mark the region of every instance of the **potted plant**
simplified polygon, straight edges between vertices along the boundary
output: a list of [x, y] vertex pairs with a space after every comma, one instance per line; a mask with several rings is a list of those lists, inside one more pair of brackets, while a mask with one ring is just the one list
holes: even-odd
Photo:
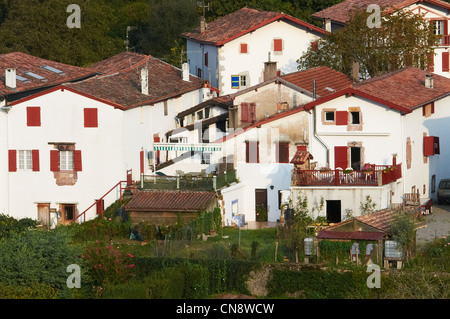
[[373, 167], [369, 166], [365, 166], [362, 168], [362, 172], [365, 174], [372, 174], [374, 172]]
[[325, 173], [330, 171], [331, 170], [327, 167], [320, 167], [319, 170], [321, 173]]
[[346, 174], [352, 174], [353, 172], [353, 168], [347, 168], [343, 170], [343, 173]]

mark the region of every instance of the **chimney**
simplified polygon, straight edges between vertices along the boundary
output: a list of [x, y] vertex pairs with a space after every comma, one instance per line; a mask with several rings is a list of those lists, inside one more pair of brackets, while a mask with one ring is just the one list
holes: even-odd
[[148, 68], [146, 67], [142, 69], [141, 70], [140, 78], [141, 80], [141, 93], [145, 95], [148, 95], [149, 93], [148, 72]]
[[430, 74], [426, 74], [425, 77], [425, 87], [428, 88], [433, 88], [434, 86], [433, 79], [433, 75], [431, 72]]
[[7, 68], [6, 70], [5, 68], [5, 83], [6, 87], [16, 90], [16, 69], [11, 68]]
[[189, 64], [187, 63], [183, 63], [182, 66], [182, 79], [187, 82], [189, 82]]
[[269, 61], [264, 63], [265, 67], [264, 68], [264, 81], [270, 80], [277, 77], [277, 62], [271, 62], [270, 59], [270, 51], [269, 53]]
[[324, 24], [325, 26], [325, 31], [330, 32], [331, 32], [331, 19], [329, 18], [325, 18]]
[[359, 76], [359, 62], [355, 61], [353, 61], [352, 66], [352, 78], [354, 83], [358, 83], [360, 79]]
[[206, 31], [206, 25], [205, 18], [203, 15], [200, 19], [200, 30], [202, 34]]

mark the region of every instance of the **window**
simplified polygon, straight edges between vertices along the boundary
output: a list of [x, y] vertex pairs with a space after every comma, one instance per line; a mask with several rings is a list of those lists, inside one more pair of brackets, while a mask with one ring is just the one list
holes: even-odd
[[274, 52], [282, 52], [283, 50], [283, 43], [282, 39], [274, 39], [273, 45], [274, 49]]
[[433, 26], [434, 32], [436, 35], [444, 35], [444, 21], [442, 20], [434, 20], [433, 22]]
[[248, 44], [246, 43], [241, 43], [240, 46], [240, 53], [244, 54], [247, 53], [248, 53]]
[[202, 69], [198, 68], [197, 69], [197, 77], [201, 78], [202, 76]]
[[64, 150], [60, 151], [56, 150], [50, 150], [50, 170], [54, 172], [59, 171], [82, 171], [82, 161], [81, 150]]
[[241, 103], [240, 108], [241, 106], [241, 123], [251, 123], [255, 121], [256, 121], [256, 104], [254, 103]]
[[351, 124], [360, 124], [360, 112], [350, 112], [351, 116]]
[[232, 75], [231, 78], [231, 88], [234, 89], [239, 89], [240, 87], [240, 76], [238, 75]]
[[439, 137], [433, 136], [425, 136], [424, 139], [424, 145], [423, 149], [424, 153], [424, 156], [432, 156], [438, 154], [440, 154]]
[[164, 101], [164, 116], [167, 116], [168, 114], [168, 102], [166, 101]]
[[197, 118], [198, 120], [202, 120], [203, 118], [203, 111], [199, 111], [198, 113], [197, 111]]
[[85, 108], [84, 111], [84, 127], [90, 128], [93, 127], [98, 127], [98, 112], [97, 108]]
[[206, 107], [208, 108], [205, 108], [205, 118], [209, 118], [210, 116], [210, 107]]
[[207, 51], [204, 55], [204, 62], [205, 66], [208, 66], [209, 61], [208, 60], [208, 53]]
[[60, 151], [59, 154], [59, 158], [60, 170], [73, 170], [74, 166], [74, 162], [73, 151]]
[[289, 143], [277, 143], [276, 146], [277, 151], [276, 152], [276, 162], [279, 163], [289, 163]]
[[329, 111], [325, 112], [325, 121], [328, 122], [334, 122], [335, 120], [335, 112], [333, 111]]
[[42, 126], [41, 125], [41, 120], [40, 111], [40, 107], [27, 107], [27, 126], [34, 127]]
[[21, 170], [31, 170], [32, 168], [32, 154], [31, 150], [19, 150], [18, 153], [18, 168]]
[[259, 163], [259, 142], [246, 142], [246, 163]]
[[39, 166], [39, 150], [18, 150], [20, 151], [13, 150], [9, 150], [9, 171], [14, 173], [17, 169], [22, 170], [26, 170], [39, 171], [40, 167]]
[[247, 82], [247, 76], [245, 75], [240, 75], [240, 86], [243, 87], [247, 87], [248, 83]]

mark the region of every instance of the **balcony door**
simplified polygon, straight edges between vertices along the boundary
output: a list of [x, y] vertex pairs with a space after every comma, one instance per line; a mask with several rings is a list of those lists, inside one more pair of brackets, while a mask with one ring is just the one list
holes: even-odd
[[347, 146], [336, 146], [334, 150], [335, 154], [335, 169], [340, 168], [344, 169], [348, 167], [348, 150]]

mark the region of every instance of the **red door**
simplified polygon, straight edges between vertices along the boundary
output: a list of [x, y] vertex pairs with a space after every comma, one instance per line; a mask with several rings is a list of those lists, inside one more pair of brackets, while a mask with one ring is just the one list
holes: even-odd
[[346, 146], [336, 146], [335, 149], [335, 169], [340, 168], [344, 169], [348, 167], [348, 163], [347, 148]]

